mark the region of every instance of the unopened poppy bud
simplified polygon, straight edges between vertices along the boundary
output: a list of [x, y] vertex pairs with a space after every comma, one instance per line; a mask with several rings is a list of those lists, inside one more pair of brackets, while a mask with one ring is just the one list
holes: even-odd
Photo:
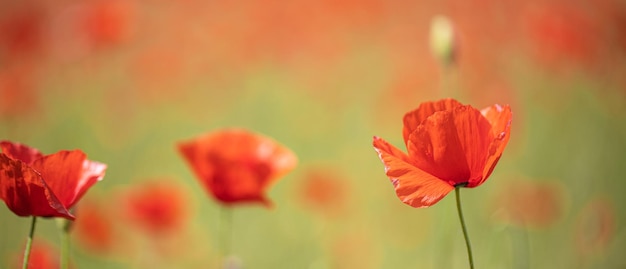
[[431, 22], [430, 35], [430, 48], [435, 57], [437, 58], [446, 65], [454, 64], [457, 55], [456, 46], [456, 34], [452, 22], [447, 17], [440, 15], [433, 17]]

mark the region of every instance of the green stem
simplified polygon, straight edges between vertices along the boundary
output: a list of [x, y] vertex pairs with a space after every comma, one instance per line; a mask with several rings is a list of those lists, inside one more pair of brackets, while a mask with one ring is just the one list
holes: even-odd
[[69, 235], [69, 231], [65, 229], [61, 229], [61, 254], [60, 265], [60, 269], [65, 269], [69, 268], [69, 252], [70, 248]]
[[22, 265], [22, 269], [27, 269], [30, 255], [35, 228], [36, 224], [36, 218], [34, 215], [32, 218], [30, 230], [29, 235], [27, 239], [26, 247], [24, 253], [23, 261]]
[[218, 235], [217, 240], [218, 256], [216, 260], [217, 265], [216, 268], [223, 268], [227, 258], [231, 251], [232, 239], [232, 209], [230, 206], [222, 205], [219, 209], [218, 227], [217, 228]]
[[461, 186], [456, 186], [455, 188], [455, 192], [457, 209], [462, 228], [463, 233], [465, 240], [468, 254], [469, 264], [471, 269], [474, 269], [473, 257], [472, 252], [471, 246], [465, 223], [461, 206], [460, 195], [460, 190]]
[[232, 242], [232, 208], [223, 206], [221, 210], [221, 230], [220, 232], [222, 237], [221, 240], [221, 250], [224, 258], [230, 255]]

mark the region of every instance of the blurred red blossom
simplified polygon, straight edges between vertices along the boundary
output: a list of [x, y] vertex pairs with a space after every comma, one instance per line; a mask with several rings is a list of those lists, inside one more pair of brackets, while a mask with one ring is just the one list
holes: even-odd
[[507, 183], [501, 191], [499, 191], [494, 203], [496, 216], [502, 220], [514, 225], [521, 227], [536, 227], [534, 228], [546, 227], [554, 223], [564, 215], [564, 196], [562, 187], [555, 182], [542, 182], [527, 180], [515, 180]]
[[39, 103], [39, 99], [36, 90], [36, 76], [35, 71], [32, 66], [20, 64], [12, 64], [4, 67], [0, 66], [0, 117], [9, 116], [7, 117], [22, 116], [32, 114], [38, 111]]
[[130, 38], [131, 32], [132, 21], [134, 17], [134, 10], [132, 5], [132, 1], [93, 1], [86, 7], [84, 15], [81, 22], [83, 28], [89, 39], [94, 46], [101, 46], [103, 47], [117, 45], [122, 43]]
[[492, 172], [509, 140], [512, 113], [509, 106], [494, 105], [480, 111], [468, 105], [464, 105], [453, 99], [444, 99], [439, 101], [422, 103], [418, 108], [405, 114], [404, 121], [403, 135], [408, 154], [404, 153], [381, 138], [374, 136], [373, 145], [385, 167], [385, 172], [393, 184], [399, 199], [413, 207], [428, 207], [436, 203], [457, 186], [473, 188], [482, 184]]
[[[59, 251], [49, 244], [45, 242], [42, 238], [36, 238], [33, 242], [31, 249], [27, 268], [32, 269], [58, 269], [60, 264], [59, 259]], [[15, 259], [14, 263], [20, 265], [14, 268], [21, 268], [23, 260], [23, 253], [20, 253]], [[71, 263], [69, 268], [74, 268]]]
[[233, 205], [246, 202], [259, 203], [270, 206], [271, 202], [266, 196], [266, 191], [269, 186], [296, 166], [298, 158], [288, 148], [267, 137], [242, 129], [231, 128], [214, 131], [190, 140], [178, 143], [178, 149], [207, 191], [218, 201], [225, 205]]
[[539, 63], [550, 68], [557, 70], [562, 67], [575, 66], [590, 68], [596, 67], [598, 63], [604, 36], [601, 28], [589, 13], [582, 8], [567, 2], [557, 4], [545, 4], [528, 8], [523, 17], [526, 32], [531, 43], [532, 52]]
[[50, 22], [51, 43], [49, 45], [55, 54], [64, 60], [75, 60], [84, 57], [101, 50], [114, 48], [124, 44], [132, 39], [134, 32], [134, 27], [136, 18], [134, 1], [127, 1], [117, 0], [107, 1], [96, 0], [90, 1], [78, 2], [61, 6], [54, 15]]
[[114, 249], [115, 241], [115, 235], [114, 220], [115, 216], [111, 214], [109, 208], [93, 200], [84, 200], [77, 204], [75, 212], [77, 217], [72, 227], [72, 235], [81, 247], [81, 248], [94, 253], [101, 254], [109, 253]]
[[171, 234], [183, 228], [189, 217], [189, 203], [187, 199], [188, 194], [183, 187], [171, 181], [162, 180], [158, 181], [149, 181], [133, 185], [120, 194], [121, 212], [124, 218], [141, 230], [150, 235], [156, 236], [166, 234]]
[[48, 155], [41, 154], [38, 150], [19, 143], [15, 143], [3, 140], [0, 144], [2, 151], [0, 155], [0, 197], [12, 212], [19, 216], [63, 217], [71, 220], [75, 218], [69, 211], [91, 186], [104, 177], [106, 165], [101, 163], [88, 160], [85, 154], [79, 150], [68, 151], [64, 150]]
[[345, 177], [331, 169], [325, 168], [319, 168], [315, 169], [311, 169], [305, 173], [304, 177], [300, 181], [299, 190], [297, 191], [300, 202], [306, 207], [327, 216], [334, 217], [339, 216], [346, 212], [349, 194], [350, 194]]
[[[9, 12], [0, 12], [0, 59], [9, 60], [22, 60], [26, 57], [32, 57], [36, 56], [41, 52], [44, 45], [44, 25], [46, 17], [45, 9], [36, 4], [23, 4], [16, 7], [11, 7]], [[4, 5], [9, 3], [1, 3]]]
[[586, 255], [599, 254], [606, 250], [615, 235], [616, 223], [616, 210], [614, 204], [608, 199], [604, 197], [598, 197], [589, 201], [581, 210], [576, 219], [575, 226], [575, 232], [574, 237], [577, 249], [580, 253]]

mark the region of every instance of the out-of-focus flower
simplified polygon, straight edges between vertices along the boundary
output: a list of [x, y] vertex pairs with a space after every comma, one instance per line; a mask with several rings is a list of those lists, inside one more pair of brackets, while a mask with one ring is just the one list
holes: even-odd
[[305, 174], [299, 186], [298, 197], [303, 205], [322, 214], [330, 216], [337, 216], [342, 214], [346, 208], [348, 191], [345, 179], [326, 168], [321, 169], [310, 170]]
[[5, 116], [19, 116], [36, 112], [39, 105], [39, 101], [35, 89], [35, 83], [36, 77], [34, 73], [33, 68], [28, 65], [13, 64], [5, 67], [0, 67], [0, 117]]
[[[36, 238], [36, 240], [33, 240], [33, 244], [30, 253], [29, 260], [27, 268], [32, 269], [59, 269], [59, 251], [50, 245], [40, 238]], [[23, 260], [23, 253], [20, 253], [15, 259], [15, 264], [19, 264], [19, 267], [15, 265], [15, 268], [21, 268]], [[70, 263], [70, 268], [74, 268], [73, 267]]]
[[373, 145], [385, 167], [385, 172], [395, 187], [397, 196], [405, 203], [414, 207], [428, 207], [436, 203], [457, 186], [473, 188], [482, 184], [493, 171], [509, 139], [512, 113], [509, 106], [494, 105], [480, 111], [468, 105], [464, 105], [453, 99], [445, 99], [435, 102], [424, 102], [416, 109], [405, 114], [404, 119], [403, 137], [408, 151], [408, 155], [379, 137], [374, 136]]
[[430, 35], [430, 48], [434, 56], [438, 58], [444, 65], [449, 65], [454, 64], [458, 52], [456, 47], [457, 45], [457, 38], [452, 22], [447, 17], [440, 15], [433, 17], [431, 22]]
[[85, 154], [79, 150], [68, 151], [64, 150], [48, 155], [41, 154], [38, 150], [22, 144], [3, 141], [0, 144], [2, 151], [0, 155], [0, 198], [5, 201], [10, 210], [19, 216], [63, 217], [71, 220], [75, 217], [68, 211], [85, 193], [91, 186], [104, 177], [106, 165], [101, 163], [88, 160]]
[[54, 17], [50, 22], [50, 33], [51, 41], [49, 45], [54, 55], [65, 61], [71, 61], [88, 56], [93, 53], [106, 49], [115, 48], [128, 42], [132, 39], [134, 33], [135, 11], [134, 1], [128, 1], [116, 0], [106, 1], [97, 0], [93, 1], [84, 1], [64, 6], [55, 13]]
[[590, 16], [581, 9], [567, 3], [559, 5], [546, 5], [537, 9], [533, 9], [524, 17], [533, 52], [538, 62], [550, 68], [561, 67], [567, 67], [572, 65], [586, 67], [592, 67], [598, 63], [600, 49], [602, 41], [601, 28], [597, 26]]
[[185, 224], [188, 219], [188, 202], [186, 198], [188, 195], [181, 186], [169, 181], [150, 181], [133, 186], [125, 191], [120, 198], [123, 216], [141, 230], [151, 235], [159, 235], [171, 233], [180, 230]]
[[129, 39], [131, 32], [131, 23], [134, 13], [131, 2], [125, 1], [95, 1], [85, 8], [83, 16], [79, 22], [90, 42], [93, 46], [102, 47], [111, 46], [120, 44]]
[[91, 200], [82, 200], [77, 206], [75, 212], [77, 217], [72, 226], [72, 235], [80, 246], [88, 251], [99, 254], [103, 254], [108, 253], [113, 250], [114, 244], [114, 229], [113, 218], [115, 217], [108, 213], [109, 209], [96, 202]]
[[494, 203], [496, 216], [502, 220], [514, 225], [522, 227], [546, 227], [552, 224], [562, 216], [564, 211], [562, 188], [555, 183], [546, 182], [522, 181], [519, 180], [508, 183], [501, 192], [499, 191]]
[[9, 59], [22, 59], [26, 56], [34, 56], [41, 51], [44, 42], [43, 34], [45, 18], [45, 14], [44, 10], [36, 5], [30, 5], [26, 4], [21, 6], [9, 8], [11, 11], [4, 14], [0, 13], [0, 58]]
[[580, 253], [585, 255], [596, 254], [600, 253], [606, 249], [611, 242], [615, 234], [616, 218], [616, 212], [613, 204], [605, 198], [595, 198], [589, 202], [580, 212], [576, 220], [575, 232], [574, 237], [577, 248]]
[[266, 189], [279, 178], [293, 169], [297, 163], [297, 157], [286, 147], [267, 137], [242, 129], [225, 129], [211, 132], [191, 140], [179, 143], [178, 148], [204, 187], [217, 200], [226, 206], [244, 202], [260, 203], [268, 206], [272, 203], [266, 196]]

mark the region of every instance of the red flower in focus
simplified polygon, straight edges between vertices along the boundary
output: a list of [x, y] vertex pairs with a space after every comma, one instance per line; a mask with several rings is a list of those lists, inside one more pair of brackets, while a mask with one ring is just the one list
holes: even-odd
[[183, 226], [187, 217], [187, 213], [188, 203], [186, 199], [187, 194], [181, 187], [175, 184], [167, 182], [148, 182], [130, 189], [124, 194], [121, 200], [123, 213], [126, 218], [148, 233], [157, 235], [177, 230]]
[[408, 155], [398, 149], [379, 137], [374, 136], [373, 145], [385, 167], [386, 174], [394, 185], [397, 196], [405, 203], [413, 207], [428, 207], [436, 203], [457, 186], [473, 188], [482, 184], [491, 173], [499, 159], [509, 139], [511, 119], [512, 114], [509, 106], [494, 105], [480, 111], [468, 105], [464, 105], [453, 99], [445, 99], [440, 101], [422, 103], [418, 108], [405, 114], [403, 133]]
[[21, 216], [62, 217], [73, 220], [74, 216], [68, 211], [84, 194], [92, 185], [103, 178], [106, 167], [104, 164], [87, 160], [86, 155], [80, 150], [69, 151], [65, 150], [45, 156], [35, 149], [22, 144], [3, 141], [0, 144], [2, 151], [0, 155], [0, 197], [15, 214]]
[[230, 205], [242, 202], [258, 202], [268, 206], [272, 203], [265, 197], [265, 191], [272, 183], [294, 168], [297, 162], [297, 158], [290, 150], [271, 139], [242, 129], [228, 129], [212, 132], [189, 141], [183, 142], [178, 145], [180, 151], [204, 186], [217, 200], [226, 205]]

